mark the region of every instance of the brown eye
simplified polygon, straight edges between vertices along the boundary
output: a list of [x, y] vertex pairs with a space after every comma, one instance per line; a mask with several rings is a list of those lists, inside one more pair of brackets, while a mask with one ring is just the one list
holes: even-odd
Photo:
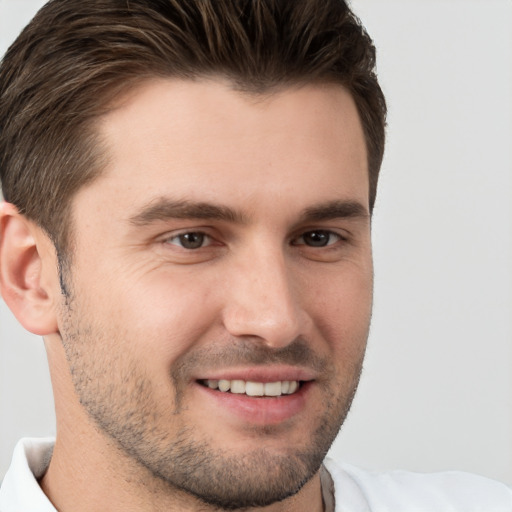
[[330, 231], [322, 230], [316, 230], [314, 231], [310, 231], [305, 233], [294, 242], [294, 245], [306, 245], [312, 247], [325, 247], [333, 244], [342, 238], [338, 235]]
[[168, 244], [169, 243], [180, 246], [186, 249], [192, 250], [201, 248], [210, 244], [210, 238], [203, 233], [199, 232], [187, 232], [189, 233], [184, 233], [174, 236], [168, 240]]

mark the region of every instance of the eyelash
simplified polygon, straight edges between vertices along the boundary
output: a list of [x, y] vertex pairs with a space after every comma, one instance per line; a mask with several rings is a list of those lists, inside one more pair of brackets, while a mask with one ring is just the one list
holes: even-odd
[[[197, 250], [201, 248], [207, 247], [211, 244], [213, 240], [210, 236], [203, 232], [199, 231], [190, 231], [175, 235], [166, 239], [166, 243], [179, 246], [186, 250], [190, 250], [192, 251]], [[188, 237], [192, 238], [192, 236], [200, 238], [200, 243], [198, 247], [185, 247], [183, 244], [184, 240]], [[209, 241], [208, 245], [203, 245], [205, 239]], [[179, 240], [180, 243], [173, 243], [172, 240]]]
[[[291, 245], [298, 246], [306, 246], [314, 248], [323, 248], [332, 246], [338, 242], [347, 240], [343, 236], [338, 233], [329, 230], [319, 229], [304, 232], [298, 237], [291, 241]], [[190, 231], [177, 234], [166, 239], [165, 242], [169, 244], [178, 246], [188, 251], [193, 251], [211, 246], [213, 242], [213, 238], [202, 231]], [[312, 243], [306, 243], [305, 237], [308, 237], [317, 239], [318, 244]], [[186, 247], [185, 245], [190, 242], [192, 246], [197, 244], [197, 247]], [[326, 235], [328, 237], [327, 242], [323, 243]], [[178, 241], [179, 243], [172, 242], [174, 240]], [[209, 242], [205, 245], [203, 242]], [[334, 237], [335, 241], [331, 241]]]
[[[347, 240], [339, 234], [335, 232], [328, 230], [319, 229], [317, 230], [312, 230], [305, 232], [299, 237], [295, 239], [292, 243], [292, 245], [304, 245], [309, 247], [318, 248], [330, 247], [337, 242]], [[306, 236], [312, 237], [316, 237], [318, 243], [316, 246], [314, 243], [309, 245], [304, 240]], [[327, 236], [328, 238], [327, 242], [323, 245], [323, 240], [320, 238]], [[335, 238], [334, 242], [329, 242], [333, 239], [331, 238]], [[302, 242], [298, 241], [302, 240]]]

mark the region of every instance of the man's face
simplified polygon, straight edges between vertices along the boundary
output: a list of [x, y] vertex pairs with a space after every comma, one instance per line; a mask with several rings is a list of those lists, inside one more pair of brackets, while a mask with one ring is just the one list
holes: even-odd
[[99, 123], [110, 161], [103, 175], [78, 193], [73, 204], [74, 243], [71, 270], [65, 274], [70, 293], [61, 315], [60, 328], [75, 387], [82, 405], [107, 439], [113, 439], [134, 464], [141, 464], [167, 485], [224, 507], [261, 506], [293, 494], [316, 473], [348, 410], [359, 376], [369, 327], [372, 289], [372, 271], [366, 154], [363, 133], [352, 98], [338, 85], [316, 85], [284, 90], [268, 97], [242, 95], [221, 82], [154, 80], [137, 89]]

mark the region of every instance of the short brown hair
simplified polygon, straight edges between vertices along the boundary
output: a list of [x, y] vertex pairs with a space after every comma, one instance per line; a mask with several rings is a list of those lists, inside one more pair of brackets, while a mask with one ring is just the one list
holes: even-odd
[[332, 81], [342, 84], [353, 95], [362, 123], [367, 147], [370, 184], [370, 208], [374, 205], [378, 176], [384, 149], [386, 104], [375, 74], [375, 49], [369, 36], [343, 0], [52, 0], [43, 7], [6, 53], [0, 68], [0, 174], [5, 198], [46, 231], [58, 249], [65, 251], [68, 247], [70, 201], [78, 189], [95, 178], [102, 170], [102, 153], [94, 132], [94, 122], [117, 96], [139, 81], [153, 77], [174, 77], [187, 79], [215, 75], [227, 78], [238, 88], [250, 93], [264, 93], [276, 88], [322, 81]]

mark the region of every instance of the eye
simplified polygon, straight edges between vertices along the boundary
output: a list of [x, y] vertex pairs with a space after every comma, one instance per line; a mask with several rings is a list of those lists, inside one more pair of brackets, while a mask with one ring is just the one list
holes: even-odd
[[209, 245], [213, 242], [210, 237], [204, 233], [200, 232], [186, 232], [174, 236], [167, 239], [167, 243], [181, 247], [188, 250], [192, 250], [201, 248]]
[[324, 247], [332, 245], [341, 240], [343, 240], [341, 236], [331, 231], [323, 230], [314, 230], [305, 233], [296, 239], [293, 243], [293, 245], [305, 245], [311, 247]]

